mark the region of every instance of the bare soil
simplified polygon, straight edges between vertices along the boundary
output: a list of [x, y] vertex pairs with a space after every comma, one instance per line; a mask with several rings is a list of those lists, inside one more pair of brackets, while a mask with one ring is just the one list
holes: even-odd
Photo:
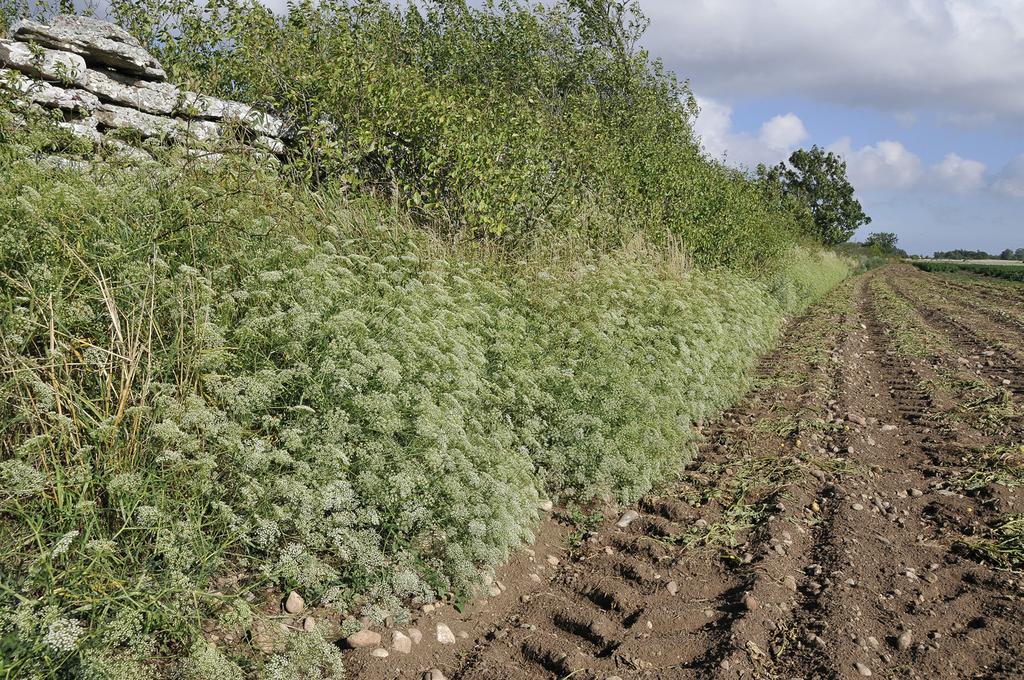
[[[1024, 585], [1021, 556], [991, 551], [996, 524], [1024, 511], [1020, 485], [1024, 483], [1024, 299], [1015, 288], [994, 288], [898, 265], [848, 281], [791, 326], [777, 351], [761, 362], [756, 383], [744, 401], [708, 428], [697, 458], [661, 489], [632, 508], [599, 508], [591, 523], [559, 507], [541, 528], [536, 546], [519, 554], [498, 574], [495, 589], [460, 612], [448, 604], [411, 622], [425, 637], [410, 653], [377, 658], [364, 649], [347, 653], [351, 678], [418, 678], [433, 666], [451, 680], [750, 678], [1024, 678]], [[447, 646], [434, 639], [438, 622], [463, 635]], [[628, 509], [639, 516], [625, 528], [616, 525]]]

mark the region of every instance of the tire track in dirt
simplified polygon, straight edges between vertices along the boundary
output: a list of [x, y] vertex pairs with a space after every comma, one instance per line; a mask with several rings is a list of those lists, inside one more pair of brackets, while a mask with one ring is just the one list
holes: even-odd
[[957, 358], [963, 361], [976, 361], [979, 375], [999, 387], [1006, 387], [1017, 395], [1024, 395], [1024, 349], [1020, 345], [1020, 334], [998, 326], [966, 307], [957, 308], [945, 301], [933, 300], [927, 301], [910, 289], [911, 285], [927, 285], [927, 280], [905, 275], [905, 271], [894, 269], [899, 274], [890, 274], [886, 280], [892, 289], [907, 300], [922, 319], [963, 351], [963, 356]]
[[808, 336], [830, 334], [818, 342], [836, 343], [843, 325], [842, 312], [823, 318], [819, 312], [795, 325], [786, 344], [760, 367], [760, 387], [707, 434], [707, 440], [681, 481], [661, 494], [644, 499], [635, 510], [640, 516], [623, 529], [610, 522], [587, 538], [583, 550], [549, 594], [531, 599], [487, 644], [480, 645], [455, 678], [493, 678], [512, 669], [511, 677], [542, 677], [545, 672], [561, 677], [603, 678], [615, 674], [652, 678], [707, 677], [710, 669], [723, 670], [762, 663], [771, 633], [762, 623], [770, 615], [756, 603], [775, 601], [777, 590], [788, 594], [784, 576], [790, 547], [801, 540], [781, 518], [798, 479], [819, 482], [781, 454], [800, 434], [800, 424], [788, 419], [793, 412], [807, 418], [823, 410], [833, 356], [829, 351], [807, 351]]

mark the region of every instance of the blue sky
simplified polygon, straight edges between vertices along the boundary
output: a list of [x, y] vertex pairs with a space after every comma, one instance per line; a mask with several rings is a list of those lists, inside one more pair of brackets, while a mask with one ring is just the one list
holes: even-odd
[[961, 247], [995, 251], [1024, 245], [1024, 0], [652, 0], [640, 0], [652, 22], [644, 45], [682, 78], [689, 80], [702, 108], [696, 126], [707, 151], [733, 165], [752, 167], [759, 162], [777, 163], [795, 148], [818, 144], [845, 156], [855, 188], [873, 223], [859, 232], [858, 239], [870, 231], [894, 231], [908, 251], [922, 253]]

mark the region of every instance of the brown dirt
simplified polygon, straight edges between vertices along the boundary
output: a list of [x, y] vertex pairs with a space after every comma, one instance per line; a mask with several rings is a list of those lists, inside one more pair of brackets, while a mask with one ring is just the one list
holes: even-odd
[[[413, 621], [425, 638], [411, 653], [373, 659], [365, 649], [347, 653], [351, 678], [419, 678], [425, 669], [439, 667], [452, 680], [748, 678], [832, 678], [873, 676], [901, 678], [1016, 678], [1024, 676], [1024, 583], [1020, 572], [981, 561], [963, 547], [984, 539], [1002, 514], [1024, 512], [1015, 480], [984, 481], [993, 456], [1024, 458], [1024, 341], [1014, 319], [991, 311], [1008, 293], [895, 265], [847, 282], [791, 326], [778, 350], [761, 362], [757, 382], [744, 401], [707, 430], [696, 460], [663, 488], [633, 507], [640, 517], [624, 529], [615, 524], [626, 508], [603, 508], [603, 519], [583, 529], [557, 508], [531, 551], [519, 553], [497, 576], [505, 591], [470, 604], [461, 614], [448, 606]], [[905, 324], [922, 338], [920, 351], [907, 352], [906, 331], [882, 323], [891, 293], [910, 304]], [[433, 632], [440, 621], [467, 635], [452, 645], [438, 645]]]

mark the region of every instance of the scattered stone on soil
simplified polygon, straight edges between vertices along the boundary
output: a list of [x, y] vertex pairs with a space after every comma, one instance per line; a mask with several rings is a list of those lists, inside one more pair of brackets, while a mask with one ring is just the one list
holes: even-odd
[[383, 648], [374, 648], [370, 653], [371, 656], [378, 658], [384, 658], [389, 656], [389, 652]]
[[757, 610], [760, 606], [759, 601], [752, 595], [748, 594], [744, 597], [742, 602], [746, 610], [752, 612]]
[[553, 505], [552, 501], [546, 499], [539, 502], [538, 506], [541, 510], [545, 512], [549, 512], [553, 509]]
[[617, 527], [622, 528], [626, 528], [639, 518], [639, 514], [634, 510], [630, 509], [625, 512], [620, 518], [616, 524]]
[[909, 650], [913, 643], [913, 636], [912, 631], [906, 630], [897, 637], [897, 648], [901, 651], [905, 651]]
[[369, 629], [364, 629], [348, 636], [345, 640], [346, 646], [355, 649], [379, 646], [382, 638], [380, 633]]
[[395, 651], [404, 654], [409, 654], [412, 649], [412, 641], [410, 637], [399, 631], [394, 631], [392, 638], [392, 643], [391, 648]]
[[288, 595], [284, 605], [284, 608], [287, 613], [294, 614], [301, 613], [305, 607], [304, 599], [295, 591], [291, 591]]
[[867, 421], [865, 417], [858, 414], [853, 413], [849, 413], [846, 417], [848, 421], [861, 426], [867, 426]]
[[414, 644], [420, 644], [423, 638], [422, 632], [417, 628], [410, 628], [407, 634]]
[[857, 661], [854, 665], [856, 670], [861, 676], [868, 677], [872, 675], [872, 671], [865, 665]]
[[455, 644], [456, 638], [449, 626], [443, 623], [438, 623], [436, 627], [436, 638], [439, 643], [444, 644]]
[[315, 629], [316, 625], [316, 620], [312, 617], [305, 617], [303, 621], [303, 630], [307, 632], [311, 632]]
[[442, 671], [436, 668], [432, 668], [422, 674], [422, 680], [447, 680], [446, 676], [444, 675]]
[[666, 588], [669, 593], [674, 596], [677, 594], [679, 589], [676, 581], [672, 580], [666, 584]]

